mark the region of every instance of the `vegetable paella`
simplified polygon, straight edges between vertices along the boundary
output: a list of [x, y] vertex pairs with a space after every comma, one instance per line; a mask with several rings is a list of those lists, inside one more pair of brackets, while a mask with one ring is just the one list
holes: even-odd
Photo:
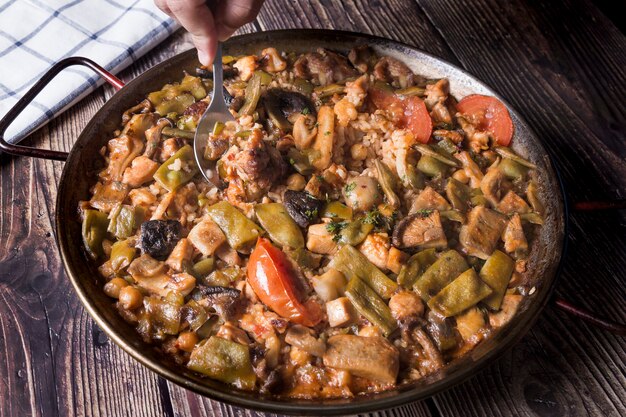
[[196, 125], [209, 104], [212, 73], [203, 67], [154, 93], [123, 113], [120, 128], [101, 151], [104, 163], [90, 200], [80, 203], [85, 248], [105, 280], [104, 290], [126, 321], [134, 325], [143, 338], [180, 364], [212, 379], [272, 396], [294, 398], [339, 398], [391, 389], [435, 373], [494, 334], [514, 317], [523, 298], [532, 293], [527, 267], [535, 239], [545, 217], [537, 180], [537, 167], [510, 149], [515, 130], [507, 108], [497, 98], [473, 94], [458, 100], [451, 95], [448, 79], [425, 79], [395, 57], [379, 56], [369, 46], [356, 46], [347, 56], [325, 49], [300, 54], [267, 48], [252, 56], [224, 56], [225, 96], [236, 121], [215, 124], [203, 156], [211, 165], [208, 183], [197, 169], [192, 146]]

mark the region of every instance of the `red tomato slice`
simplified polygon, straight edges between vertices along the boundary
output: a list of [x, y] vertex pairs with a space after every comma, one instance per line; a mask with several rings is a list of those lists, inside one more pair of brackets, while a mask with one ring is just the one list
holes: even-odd
[[432, 120], [428, 111], [424, 103], [420, 98], [413, 96], [404, 100], [405, 106], [405, 125], [414, 135], [417, 141], [425, 144], [430, 140], [432, 129]]
[[500, 146], [507, 146], [510, 144], [514, 131], [513, 123], [509, 113], [505, 105], [499, 100], [491, 96], [477, 95], [471, 95], [462, 99], [457, 105], [457, 111], [473, 120], [478, 122], [477, 128], [481, 130], [490, 132], [493, 137]]
[[404, 99], [400, 98], [391, 91], [388, 91], [381, 88], [370, 88], [369, 93], [370, 100], [377, 108], [386, 110], [397, 121], [396, 125], [400, 128], [407, 128], [412, 132], [416, 140], [422, 143], [427, 143], [430, 139], [432, 131], [432, 120], [424, 103], [420, 98], [415, 96]]
[[279, 315], [296, 323], [308, 326], [314, 326], [322, 319], [322, 307], [315, 301], [311, 299], [303, 303], [302, 299], [304, 296], [302, 287], [294, 273], [293, 268], [286, 255], [264, 238], [259, 238], [256, 246], [249, 259], [247, 269], [247, 281], [261, 301]]

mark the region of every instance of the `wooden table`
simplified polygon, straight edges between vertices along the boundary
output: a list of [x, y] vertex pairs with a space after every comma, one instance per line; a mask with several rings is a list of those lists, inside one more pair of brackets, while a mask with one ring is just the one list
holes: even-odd
[[[589, 2], [582, 0], [517, 3], [485, 1], [305, 1], [270, 0], [255, 21], [240, 30], [245, 32], [284, 28], [330, 28], [371, 33], [411, 44], [464, 68], [494, 88], [520, 112], [558, 162], [571, 200], [623, 199], [626, 188], [625, 104], [626, 90], [626, 43], [624, 35]], [[63, 270], [54, 238], [54, 204], [62, 163], [1, 155], [0, 299], [0, 416], [208, 416], [259, 415], [203, 398], [155, 376], [112, 343], [92, 321], [79, 302]], [[502, 358], [467, 382], [433, 398], [376, 415], [411, 416], [469, 415], [626, 416], [626, 340], [596, 329], [549, 306], [529, 334]], [[556, 294], [602, 314], [625, 322], [626, 278], [626, 216], [622, 210], [571, 214], [570, 251]], [[36, 134], [30, 142], [46, 148], [69, 150], [76, 135], [112, 93], [111, 88], [101, 88]], [[120, 75], [126, 81], [168, 57], [191, 47], [187, 35], [180, 31]]]

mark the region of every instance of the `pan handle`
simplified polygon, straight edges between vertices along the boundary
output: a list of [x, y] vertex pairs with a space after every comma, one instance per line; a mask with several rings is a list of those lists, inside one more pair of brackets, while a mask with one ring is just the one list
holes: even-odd
[[60, 72], [64, 69], [71, 66], [78, 65], [85, 66], [91, 69], [101, 76], [117, 90], [121, 89], [124, 85], [122, 81], [105, 69], [90, 59], [83, 57], [69, 57], [58, 62], [49, 69], [17, 102], [0, 121], [0, 150], [9, 154], [18, 155], [62, 161], [66, 160], [68, 156], [67, 152], [42, 149], [9, 143], [5, 140], [4, 135], [11, 122], [24, 110], [49, 82]]
[[[626, 324], [611, 320], [603, 317], [593, 312], [577, 306], [570, 302], [561, 298], [555, 297], [553, 300], [554, 305], [563, 311], [589, 323], [594, 326], [610, 332], [620, 336], [626, 336]], [[573, 205], [574, 210], [584, 212], [600, 210], [617, 210], [626, 208], [626, 200], [615, 200], [611, 201], [585, 201], [575, 202]]]

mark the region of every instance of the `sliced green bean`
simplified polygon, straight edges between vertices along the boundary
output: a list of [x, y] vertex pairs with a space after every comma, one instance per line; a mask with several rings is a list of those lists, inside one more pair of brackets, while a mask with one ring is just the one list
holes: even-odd
[[391, 334], [397, 327], [397, 322], [393, 317], [389, 308], [382, 298], [364, 282], [355, 276], [351, 278], [346, 287], [345, 294], [354, 306], [358, 312], [374, 325], [380, 328], [385, 336]]
[[480, 277], [486, 284], [490, 286], [493, 292], [486, 298], [483, 301], [490, 309], [495, 310], [499, 309], [506, 291], [514, 269], [515, 264], [514, 260], [501, 251], [496, 250], [486, 261], [479, 273]]
[[236, 250], [246, 252], [253, 246], [257, 239], [262, 233], [262, 229], [251, 220], [246, 217], [242, 212], [226, 201], [221, 201], [207, 208], [207, 213], [211, 218], [220, 228], [224, 233], [230, 246]]
[[492, 293], [492, 289], [478, 277], [474, 269], [469, 268], [428, 301], [428, 306], [433, 310], [441, 314], [446, 317], [454, 316], [461, 313], [479, 302]]
[[268, 234], [272, 241], [281, 246], [295, 249], [304, 247], [304, 239], [301, 230], [290, 215], [287, 212], [285, 207], [279, 203], [268, 203], [264, 204], [259, 204], [255, 206], [255, 210], [258, 221]]
[[389, 278], [365, 257], [360, 251], [349, 245], [343, 245], [335, 255], [330, 264], [331, 267], [343, 273], [349, 279], [356, 277], [362, 280], [384, 299], [390, 298], [399, 285]]
[[404, 266], [402, 266], [397, 279], [398, 284], [406, 288], [411, 288], [420, 277], [424, 271], [434, 263], [437, 260], [435, 248], [431, 248], [419, 252], [411, 256]]
[[449, 250], [441, 255], [421, 276], [414, 285], [414, 289], [421, 298], [426, 302], [440, 291], [455, 278], [469, 267], [464, 257], [455, 250]]

